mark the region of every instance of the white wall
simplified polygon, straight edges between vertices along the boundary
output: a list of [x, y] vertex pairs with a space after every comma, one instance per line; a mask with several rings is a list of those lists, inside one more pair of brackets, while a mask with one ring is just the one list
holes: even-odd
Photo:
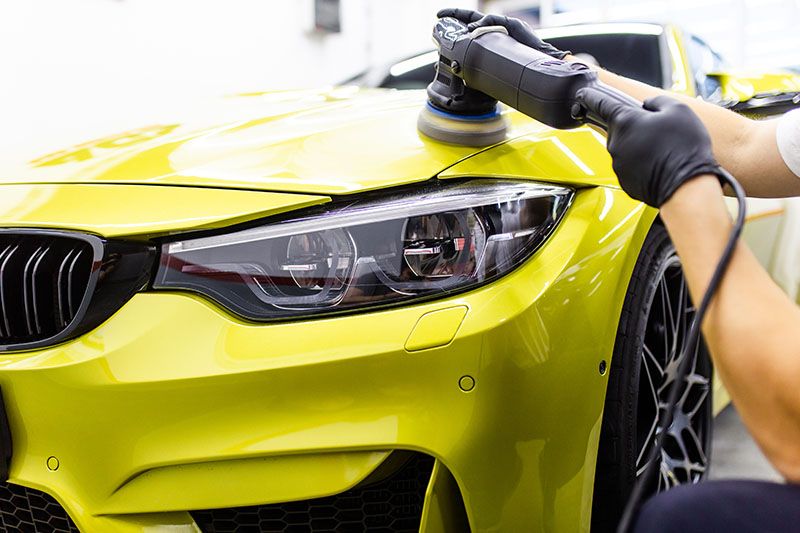
[[475, 8], [477, 0], [341, 0], [342, 32], [338, 34], [318, 34], [313, 29], [313, 0], [1, 0], [0, 11], [0, 151], [57, 148], [61, 139], [74, 138], [79, 130], [101, 135], [154, 120], [165, 110], [173, 110], [214, 95], [292, 87], [313, 86], [340, 81], [375, 63], [380, 63], [430, 47], [430, 31], [438, 8], [452, 4]]
[[[157, 120], [165, 111], [188, 107], [211, 95], [323, 84], [343, 80], [363, 68], [430, 47], [429, 33], [437, 8], [449, 5], [475, 7], [480, 3], [494, 9], [539, 4], [535, 0], [342, 0], [342, 33], [323, 36], [312, 31], [313, 0], [0, 0], [0, 151], [37, 153], [62, 146], [64, 139], [96, 134], [103, 135]], [[552, 22], [592, 21], [606, 19], [671, 20], [704, 37], [735, 62], [757, 65], [800, 64], [799, 0], [541, 0], [542, 7], [573, 8], [578, 11], [554, 16]]]

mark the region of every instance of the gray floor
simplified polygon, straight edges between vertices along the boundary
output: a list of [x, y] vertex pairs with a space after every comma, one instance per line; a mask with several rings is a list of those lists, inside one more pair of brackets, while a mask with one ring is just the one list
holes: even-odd
[[780, 475], [772, 468], [748, 433], [733, 406], [729, 406], [715, 418], [714, 436], [712, 446], [710, 479], [743, 478], [782, 481]]

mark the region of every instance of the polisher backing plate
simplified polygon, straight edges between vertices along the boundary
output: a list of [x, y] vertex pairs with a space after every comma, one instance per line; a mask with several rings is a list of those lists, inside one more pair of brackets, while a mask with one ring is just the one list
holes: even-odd
[[488, 114], [475, 116], [467, 115], [456, 115], [442, 111], [427, 103], [420, 112], [417, 124], [418, 130], [425, 135], [439, 141], [452, 144], [468, 146], [488, 146], [505, 140], [507, 129], [507, 123], [504, 117], [497, 111]]

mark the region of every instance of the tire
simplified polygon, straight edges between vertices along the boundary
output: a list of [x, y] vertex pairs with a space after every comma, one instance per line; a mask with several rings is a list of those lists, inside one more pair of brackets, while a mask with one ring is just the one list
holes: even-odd
[[[634, 269], [624, 302], [612, 357], [599, 445], [592, 514], [592, 532], [599, 533], [614, 531], [636, 479], [642, 470], [655, 438], [655, 425], [674, 379], [670, 374], [678, 364], [677, 354], [681, 354], [686, 331], [694, 315], [678, 257], [664, 227], [656, 222], [647, 236]], [[678, 484], [699, 482], [707, 473], [712, 431], [712, 367], [705, 344], [700, 339], [689, 353], [695, 360], [685, 382], [675, 419], [666, 436], [664, 449], [659, 460], [658, 484], [650, 488], [650, 494], [666, 490]]]

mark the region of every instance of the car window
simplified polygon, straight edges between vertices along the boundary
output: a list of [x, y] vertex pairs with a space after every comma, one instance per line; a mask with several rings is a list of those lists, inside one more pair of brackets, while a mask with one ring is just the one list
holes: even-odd
[[664, 80], [660, 50], [660, 41], [658, 35], [649, 35], [620, 33], [618, 34], [582, 35], [547, 38], [548, 42], [560, 49], [592, 56], [600, 66], [610, 71], [626, 77], [634, 79], [653, 86], [664, 87]]
[[685, 44], [690, 68], [694, 78], [696, 91], [699, 96], [706, 100], [717, 100], [721, 98], [721, 87], [717, 78], [708, 76], [709, 73], [718, 72], [726, 68], [726, 64], [722, 57], [717, 53], [704, 41], [698, 37], [693, 35], [688, 35]]

